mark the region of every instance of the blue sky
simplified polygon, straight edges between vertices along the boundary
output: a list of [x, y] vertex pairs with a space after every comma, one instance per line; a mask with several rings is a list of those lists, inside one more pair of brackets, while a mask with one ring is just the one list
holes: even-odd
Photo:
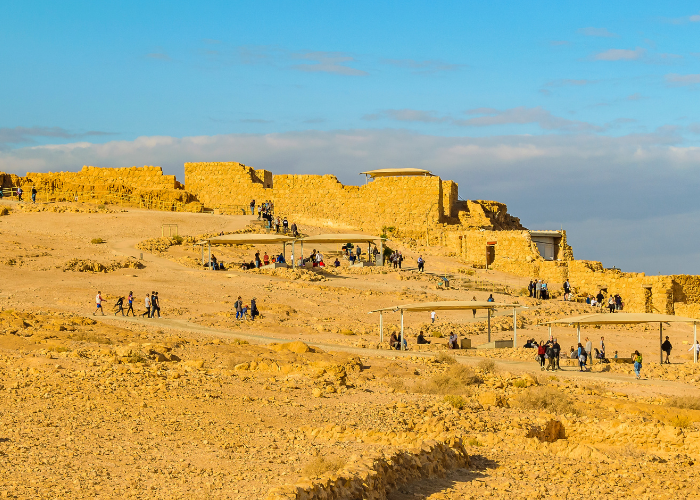
[[468, 2], [198, 2], [65, 2], [17, 2], [3, 6], [0, 29], [0, 170], [14, 172], [78, 169], [85, 163], [100, 166], [160, 165], [181, 179], [184, 161], [233, 160], [281, 173], [334, 173], [345, 183], [359, 183], [356, 173], [368, 167], [421, 166], [459, 182], [461, 198], [501, 200], [528, 228], [568, 228], [576, 256], [633, 271], [700, 274], [700, 237], [695, 229], [700, 153], [700, 4], [693, 2]]

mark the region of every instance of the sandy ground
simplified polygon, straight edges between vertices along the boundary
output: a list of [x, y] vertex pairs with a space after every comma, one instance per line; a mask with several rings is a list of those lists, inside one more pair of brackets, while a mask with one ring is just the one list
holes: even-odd
[[[22, 209], [10, 202], [0, 202], [13, 211], [0, 219], [0, 264], [2, 268], [0, 328], [0, 465], [0, 496], [23, 498], [263, 498], [269, 489], [314, 475], [320, 457], [340, 463], [394, 445], [311, 438], [310, 432], [328, 425], [382, 432], [423, 432], [418, 424], [431, 417], [444, 427], [456, 421], [474, 459], [470, 468], [450, 470], [445, 477], [419, 480], [391, 493], [390, 498], [476, 498], [486, 494], [509, 499], [553, 494], [567, 497], [568, 468], [585, 463], [575, 481], [587, 484], [579, 493], [642, 498], [692, 498], [694, 489], [682, 479], [697, 469], [698, 416], [692, 408], [669, 407], [668, 397], [698, 395], [700, 372], [686, 362], [692, 328], [678, 324], [666, 330], [675, 346], [672, 366], [658, 366], [658, 330], [639, 327], [583, 330], [596, 346], [604, 335], [608, 354], [641, 349], [649, 366], [644, 380], [635, 382], [628, 367], [581, 373], [573, 366], [551, 375], [542, 373], [528, 350], [461, 352], [453, 359], [481, 377], [458, 390], [433, 387], [434, 378], [452, 369], [452, 363], [435, 361], [435, 352], [416, 352], [412, 339], [423, 329], [434, 343], [446, 342], [440, 335], [454, 330], [468, 336], [474, 345], [486, 343], [485, 313], [444, 312], [432, 326], [426, 313], [405, 315], [409, 353], [381, 349], [376, 308], [426, 300], [484, 300], [492, 293], [498, 303], [520, 302], [519, 344], [528, 338], [545, 339], [549, 332], [543, 321], [588, 311], [585, 305], [533, 300], [517, 294], [527, 280], [492, 271], [474, 270], [436, 249], [413, 248], [399, 241], [387, 242], [406, 256], [404, 270], [276, 273], [240, 270], [238, 264], [252, 260], [254, 248], [217, 249], [215, 253], [230, 269], [214, 272], [197, 267], [201, 248], [187, 242], [153, 253], [136, 247], [142, 241], [162, 236], [163, 224], [176, 224], [179, 235], [187, 237], [241, 230], [255, 220], [246, 216], [171, 213], [78, 205], [46, 205]], [[546, 448], [525, 449], [523, 442], [495, 439], [553, 419], [564, 419], [566, 428], [581, 429], [593, 451]], [[143, 312], [143, 296], [155, 289], [161, 298], [162, 319], [126, 318], [109, 313], [116, 298], [134, 291], [137, 315]], [[519, 402], [525, 392], [545, 387], [565, 393], [570, 410], [524, 408]], [[246, 302], [255, 297], [263, 316], [254, 322], [236, 320], [233, 304], [239, 295]], [[512, 338], [512, 310], [503, 310], [494, 317], [493, 339]], [[115, 267], [110, 273], [69, 270], [74, 259]], [[565, 350], [576, 341], [575, 329], [557, 327], [552, 332]], [[596, 439], [610, 428], [622, 434], [613, 451]], [[302, 340], [312, 350], [292, 353], [274, 345], [291, 340]], [[106, 299], [106, 317], [93, 317], [94, 297], [98, 289]], [[445, 393], [461, 396], [470, 403], [460, 410], [445, 402]], [[385, 334], [398, 329], [398, 314], [385, 314]], [[637, 443], [637, 436], [644, 432], [673, 438]], [[427, 274], [414, 270], [418, 254], [427, 258]], [[439, 274], [451, 276], [451, 289], [438, 288]], [[281, 249], [277, 245], [257, 248], [272, 255]], [[336, 246], [321, 245], [323, 255], [332, 256]], [[632, 430], [618, 430], [619, 420], [629, 420]], [[119, 268], [130, 257], [142, 266]], [[318, 234], [326, 229], [301, 227], [305, 233]]]

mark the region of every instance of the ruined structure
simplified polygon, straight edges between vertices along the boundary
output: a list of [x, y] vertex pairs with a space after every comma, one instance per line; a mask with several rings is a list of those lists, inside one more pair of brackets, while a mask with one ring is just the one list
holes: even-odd
[[177, 202], [178, 209], [198, 211], [204, 207], [230, 213], [243, 213], [251, 202], [274, 201], [276, 213], [297, 222], [318, 226], [374, 232], [388, 232], [391, 236], [444, 247], [462, 261], [477, 267], [490, 267], [523, 277], [544, 279], [556, 287], [568, 279], [578, 296], [595, 295], [602, 290], [605, 296], [618, 293], [623, 297], [627, 311], [673, 313], [689, 316], [700, 316], [700, 276], [649, 276], [604, 269], [600, 262], [575, 260], [564, 231], [530, 231], [522, 226], [519, 219], [508, 214], [506, 205], [495, 201], [458, 199], [458, 184], [425, 171], [422, 176], [403, 168], [375, 176], [373, 180], [361, 186], [344, 186], [334, 175], [273, 175], [271, 171], [253, 168], [237, 162], [185, 163], [185, 186], [170, 175], [164, 175], [160, 167], [103, 168], [85, 167], [79, 172], [29, 173], [24, 177], [0, 173], [0, 183], [3, 188], [22, 186], [27, 194], [33, 185], [42, 193], [64, 192], [67, 199], [87, 193], [109, 192], [124, 193], [132, 197]]

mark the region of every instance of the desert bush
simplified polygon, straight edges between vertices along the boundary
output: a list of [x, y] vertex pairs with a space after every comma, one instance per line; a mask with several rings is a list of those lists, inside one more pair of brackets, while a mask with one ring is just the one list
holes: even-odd
[[449, 354], [448, 352], [442, 351], [440, 352], [434, 357], [434, 361], [439, 363], [452, 364], [456, 363], [457, 361], [454, 355]]
[[545, 410], [560, 414], [574, 414], [578, 413], [572, 400], [564, 393], [552, 387], [534, 387], [529, 390], [522, 393], [515, 399], [516, 404], [522, 408], [536, 410]]
[[467, 405], [467, 400], [461, 396], [457, 395], [446, 395], [443, 401], [449, 404], [454, 408], [461, 410]]
[[494, 361], [490, 359], [482, 359], [477, 365], [477, 367], [485, 373], [494, 373], [496, 370], [496, 366], [495, 361]]
[[97, 206], [98, 210], [106, 210], [106, 204], [101, 204]]
[[236, 339], [231, 342], [231, 343], [235, 345], [248, 345], [249, 343], [249, 341], [242, 339]]
[[477, 438], [470, 438], [467, 442], [467, 444], [471, 446], [478, 447], [479, 447], [484, 445], [480, 442], [479, 442]]
[[445, 336], [439, 331], [432, 331], [430, 334], [431, 337], [438, 338], [442, 338]]
[[328, 457], [328, 458], [318, 455], [304, 465], [302, 469], [302, 475], [309, 477], [318, 477], [328, 472], [336, 472], [343, 468], [346, 462], [344, 459], [337, 457]]
[[685, 429], [689, 427], [693, 424], [693, 420], [686, 415], [676, 415], [670, 419], [669, 423], [675, 427]]
[[700, 410], [700, 397], [685, 396], [683, 397], [675, 397], [671, 398], [667, 401], [667, 405], [672, 407], [685, 409]]
[[94, 238], [91, 240], [91, 244], [102, 244], [106, 242], [104, 239], [100, 238]]
[[180, 245], [183, 243], [184, 239], [182, 236], [176, 235], [171, 238], [174, 244], [176, 245]]
[[127, 359], [128, 364], [129, 363], [147, 363], [149, 360], [143, 353], [139, 352], [133, 352]]
[[513, 382], [513, 386], [517, 388], [524, 388], [528, 387], [528, 383], [526, 380], [522, 379], [517, 379]]
[[406, 392], [406, 387], [404, 382], [403, 379], [399, 378], [392, 378], [387, 381], [387, 386], [391, 388], [396, 392]]
[[426, 382], [420, 382], [415, 385], [414, 392], [429, 394], [464, 394], [470, 386], [478, 384], [482, 382], [481, 378], [476, 375], [471, 368], [461, 365], [454, 365], [444, 373], [436, 375]]
[[350, 336], [356, 335], [356, 333], [351, 330], [347, 329], [342, 329], [340, 333], [343, 335]]
[[2, 207], [2, 209], [0, 209], [0, 216], [10, 215], [10, 210], [6, 207]]

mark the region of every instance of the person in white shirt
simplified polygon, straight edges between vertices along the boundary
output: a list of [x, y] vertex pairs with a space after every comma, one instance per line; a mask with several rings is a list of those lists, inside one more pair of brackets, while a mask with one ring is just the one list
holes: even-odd
[[99, 290], [95, 298], [96, 302], [96, 311], [92, 314], [95, 315], [99, 310], [103, 316], [104, 314], [104, 310], [103, 312], [102, 306], [103, 298], [101, 297], [101, 293]]
[[431, 311], [430, 315], [431, 319], [431, 323], [434, 323], [437, 317], [435, 311]]
[[150, 318], [151, 316], [151, 305], [150, 296], [147, 292], [145, 298], [145, 300], [144, 305], [145, 303], [145, 312], [140, 316], [146, 316]]
[[693, 352], [694, 350], [694, 360], [696, 360], [700, 354], [700, 341], [696, 341], [696, 343], [692, 345], [691, 346], [689, 350], [689, 351]]

